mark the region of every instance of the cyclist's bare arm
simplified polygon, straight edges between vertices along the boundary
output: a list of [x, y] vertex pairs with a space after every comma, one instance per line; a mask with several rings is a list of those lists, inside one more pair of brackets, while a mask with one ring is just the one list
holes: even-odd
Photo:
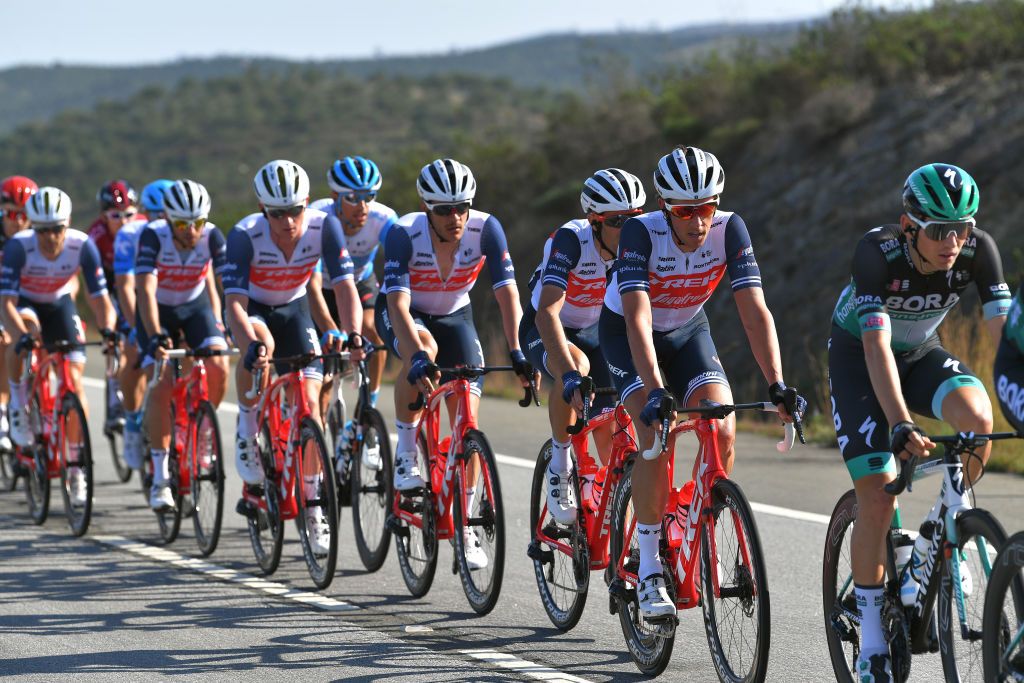
[[408, 292], [397, 291], [386, 294], [388, 311], [395, 335], [398, 340], [400, 354], [402, 358], [407, 360], [418, 351], [424, 350], [420, 342], [410, 310], [411, 297]]
[[237, 345], [244, 351], [251, 342], [259, 340], [248, 317], [247, 310], [249, 299], [247, 295], [232, 293], [226, 295], [227, 321]]
[[622, 294], [621, 298], [628, 341], [637, 373], [643, 381], [645, 393], [657, 388], [663, 388], [664, 384], [657, 366], [657, 359], [653, 339], [653, 320], [649, 294], [645, 291], [630, 291]]
[[547, 356], [548, 365], [554, 377], [558, 379], [567, 372], [577, 369], [571, 357], [563, 327], [559, 316], [565, 300], [566, 293], [564, 289], [550, 285], [544, 285], [541, 290], [540, 298], [536, 314], [535, 323], [542, 339]]
[[332, 288], [338, 307], [340, 330], [349, 333], [353, 332], [360, 333], [363, 317], [362, 306], [353, 279], [347, 279], [334, 284]]
[[136, 317], [136, 287], [135, 276], [132, 274], [117, 274], [115, 277], [115, 292], [122, 312], [125, 320], [130, 324], [134, 322]]
[[[863, 331], [862, 337], [865, 359], [873, 390], [891, 428], [900, 422], [913, 421], [902, 395], [901, 384], [894, 357], [891, 350], [891, 332], [885, 329]], [[921, 457], [927, 452], [927, 444], [931, 443], [915, 433], [911, 435], [906, 449], [912, 454]]]
[[140, 274], [137, 279], [137, 297], [138, 313], [146, 333], [151, 337], [155, 336], [160, 332], [159, 311], [156, 300], [156, 292], [158, 281], [158, 275], [154, 272]]
[[774, 319], [764, 300], [762, 288], [751, 287], [734, 291], [734, 299], [753, 354], [769, 385], [783, 380], [781, 357]]
[[[498, 288], [494, 293], [500, 311], [504, 333], [510, 351], [520, 351], [520, 346], [518, 335], [518, 330], [522, 315], [522, 311], [519, 296], [518, 287], [514, 284]], [[519, 377], [522, 386], [527, 387], [531, 385], [531, 379]], [[540, 381], [535, 376], [534, 381]]]
[[16, 342], [20, 337], [29, 332], [17, 310], [17, 297], [9, 295], [4, 295], [0, 298], [0, 302], [3, 324], [12, 340]]
[[90, 296], [88, 298], [88, 302], [100, 329], [113, 329], [116, 323], [116, 318], [113, 306], [108, 295], [104, 292], [103, 294]]
[[1002, 332], [1007, 318], [1005, 315], [999, 315], [985, 321], [985, 325], [991, 340], [992, 340], [994, 345], [998, 347], [1002, 336]]
[[331, 319], [326, 303], [322, 293], [322, 277], [320, 273], [314, 272], [306, 286], [306, 294], [309, 304], [311, 316], [318, 327], [323, 330], [337, 329], [337, 323]]
[[221, 321], [221, 300], [219, 294], [218, 283], [219, 277], [214, 275], [212, 268], [207, 273], [207, 295], [209, 299], [213, 316], [215, 321]]

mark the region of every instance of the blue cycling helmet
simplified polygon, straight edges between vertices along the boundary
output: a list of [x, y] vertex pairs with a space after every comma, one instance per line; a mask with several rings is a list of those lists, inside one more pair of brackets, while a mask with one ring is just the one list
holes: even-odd
[[159, 179], [151, 182], [144, 187], [141, 194], [141, 203], [147, 212], [151, 212], [158, 213], [164, 211], [164, 191], [171, 186], [174, 185], [174, 181], [167, 179]]
[[379, 190], [382, 184], [382, 177], [378, 167], [373, 161], [359, 156], [347, 156], [334, 162], [327, 174], [327, 180], [330, 187], [334, 192], [342, 194], [354, 191], [359, 192], [375, 192]]

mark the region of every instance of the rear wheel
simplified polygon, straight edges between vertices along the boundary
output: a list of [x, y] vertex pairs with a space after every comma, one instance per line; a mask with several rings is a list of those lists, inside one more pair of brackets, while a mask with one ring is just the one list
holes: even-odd
[[223, 517], [224, 475], [221, 439], [216, 413], [211, 403], [203, 400], [195, 416], [194, 457], [189, 463], [191, 480], [190, 491], [193, 511], [192, 520], [197, 544], [202, 555], [209, 556], [216, 549], [219, 539]]
[[107, 439], [116, 475], [119, 481], [123, 483], [130, 479], [132, 470], [124, 460], [123, 438], [125, 426], [123, 422], [124, 416], [123, 412], [118, 420], [111, 412], [111, 404], [114, 399], [120, 405], [120, 396], [115, 399], [110, 395], [113, 390], [109, 379], [104, 382], [105, 386], [105, 407], [104, 434]]
[[22, 449], [23, 452], [33, 459], [27, 473], [26, 496], [30, 515], [36, 525], [42, 525], [48, 517], [50, 502], [50, 485], [48, 455], [49, 444], [43, 442], [41, 438], [43, 431], [42, 424], [44, 419], [48, 421], [50, 416], [43, 416], [40, 411], [40, 406], [36, 392], [32, 392], [29, 399], [28, 416], [31, 432], [34, 436], [34, 446], [30, 449]]
[[[340, 401], [332, 401], [326, 417], [325, 426], [326, 431], [325, 435], [329, 441], [337, 489], [337, 497], [339, 512], [339, 524], [342, 513], [342, 509], [349, 504], [352, 498], [351, 487], [352, 468], [351, 461], [351, 448], [341, 449], [345, 424], [344, 411]], [[342, 381], [337, 375], [332, 381]]]
[[[533, 561], [535, 576], [544, 608], [549, 618], [556, 627], [564, 631], [571, 629], [579, 622], [587, 601], [590, 573], [590, 556], [586, 536], [578, 521], [570, 528], [560, 527], [546, 511], [546, 487], [547, 473], [551, 455], [551, 442], [549, 439], [541, 448], [534, 471], [531, 497], [530, 516], [531, 543], [527, 553]], [[554, 546], [541, 541], [540, 537], [567, 543], [573, 551], [572, 556]], [[582, 501], [574, 468], [572, 484], [576, 489], [576, 501]]]
[[995, 559], [985, 596], [983, 624], [983, 646], [984, 680], [1000, 682], [1024, 680], [1024, 572], [1024, 532], [1017, 532], [1007, 541]]
[[[83, 408], [77, 395], [68, 391], [63, 398], [58, 428], [58, 444], [60, 451], [62, 493], [67, 520], [74, 536], [81, 536], [85, 534], [90, 524], [93, 500], [93, 487], [94, 477], [88, 426]], [[71, 435], [77, 435], [74, 439]]]
[[[703, 527], [701, 562], [702, 606], [708, 642], [720, 680], [740, 682], [765, 680], [768, 663], [770, 636], [770, 605], [766, 570], [760, 540], [750, 506], [738, 484], [728, 479], [719, 479], [711, 491], [711, 519]], [[715, 595], [712, 571], [716, 566], [719, 590]]]
[[391, 540], [391, 533], [386, 523], [390, 503], [392, 499], [393, 469], [392, 453], [388, 434], [383, 416], [375, 409], [365, 406], [361, 412], [359, 437], [354, 445], [350, 471], [352, 475], [351, 488], [351, 500], [355, 541], [362, 562], [367, 571], [378, 571], [386, 559]]
[[15, 450], [13, 448], [0, 450], [0, 491], [12, 491], [16, 488], [19, 475], [20, 468]]
[[320, 427], [309, 417], [305, 417], [300, 426], [300, 449], [295, 480], [295, 492], [298, 508], [296, 523], [309, 573], [317, 589], [323, 589], [330, 585], [335, 573], [338, 547], [338, 516], [335, 479], [331, 461]]
[[855, 491], [851, 489], [840, 498], [835, 507], [829, 522], [823, 561], [823, 581], [822, 588], [825, 630], [831, 660], [836, 679], [840, 683], [853, 683], [856, 663], [860, 650], [859, 618], [854, 591], [851, 555], [851, 541], [853, 525], [857, 515], [857, 503]]
[[426, 456], [427, 446], [422, 429], [416, 441], [420, 470], [428, 485], [417, 495], [407, 495], [395, 490], [399, 508], [414, 516], [421, 526], [409, 523], [399, 518], [389, 519], [396, 541], [396, 550], [403, 579], [411, 595], [418, 598], [426, 595], [432, 584], [437, 566], [438, 544], [436, 521], [435, 500], [430, 484], [430, 466]]
[[247, 490], [261, 498], [261, 504], [247, 516], [247, 527], [255, 558], [262, 571], [268, 575], [275, 572], [280, 562], [283, 540], [283, 523], [280, 511], [280, 497], [278, 489], [280, 474], [276, 472], [269, 431], [265, 424], [257, 437], [257, 448], [263, 471], [266, 475], [263, 484], [254, 486], [246, 485]]

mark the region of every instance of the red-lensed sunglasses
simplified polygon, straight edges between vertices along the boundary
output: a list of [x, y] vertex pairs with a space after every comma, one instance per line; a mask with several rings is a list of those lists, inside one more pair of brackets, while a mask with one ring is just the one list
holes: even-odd
[[0, 212], [0, 217], [5, 217], [9, 219], [14, 220], [20, 219], [25, 217], [27, 215], [23, 209], [2, 209]]
[[706, 220], [711, 218], [717, 209], [718, 205], [717, 201], [696, 205], [685, 205], [671, 204], [666, 201], [664, 205], [666, 210], [676, 217], [684, 220], [688, 220], [697, 217]]

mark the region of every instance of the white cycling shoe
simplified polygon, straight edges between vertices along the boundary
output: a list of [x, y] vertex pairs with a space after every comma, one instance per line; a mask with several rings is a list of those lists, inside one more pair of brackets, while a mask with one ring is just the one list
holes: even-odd
[[246, 484], [257, 485], [263, 483], [264, 477], [257, 450], [255, 438], [245, 439], [237, 436], [236, 443], [236, 467], [240, 476]]
[[463, 534], [465, 559], [466, 563], [470, 570], [479, 570], [487, 567], [489, 563], [488, 558], [481, 545], [479, 538], [475, 529], [471, 527], [464, 529]]
[[425, 482], [420, 472], [418, 464], [418, 453], [414, 451], [399, 453], [396, 458], [393, 484], [395, 489], [401, 491], [405, 491], [425, 487]]
[[578, 509], [574, 489], [571, 485], [572, 479], [571, 473], [556, 473], [548, 468], [546, 486], [547, 509], [552, 518], [559, 524], [567, 526], [571, 525], [576, 521]]
[[23, 448], [31, 447], [34, 443], [34, 437], [29, 426], [28, 411], [24, 406], [19, 408], [12, 408], [10, 411], [10, 436], [17, 445]]
[[362, 448], [362, 464], [364, 468], [375, 471], [379, 470], [383, 467], [381, 456], [381, 450], [376, 435], [372, 436], [373, 443], [370, 442], [371, 437], [367, 437], [364, 433], [364, 438]]
[[70, 466], [67, 472], [69, 498], [72, 506], [80, 507], [85, 505], [87, 498], [87, 484], [85, 474], [80, 467]]
[[321, 507], [314, 507], [306, 510], [306, 522], [307, 538], [311, 552], [317, 555], [323, 556], [328, 554], [330, 546], [330, 528], [325, 514]]
[[175, 503], [170, 485], [166, 483], [155, 483], [151, 486], [150, 495], [150, 507], [155, 512], [168, 512], [175, 510]]
[[668, 595], [664, 576], [660, 573], [650, 575], [641, 581], [637, 588], [638, 605], [641, 616], [647, 621], [661, 621], [674, 618], [677, 612], [676, 607]]

